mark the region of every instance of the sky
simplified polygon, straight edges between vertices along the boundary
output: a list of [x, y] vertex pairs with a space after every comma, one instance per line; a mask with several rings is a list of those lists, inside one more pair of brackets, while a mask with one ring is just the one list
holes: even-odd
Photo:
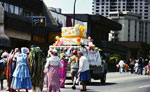
[[[42, 0], [46, 3], [47, 7], [61, 8], [62, 9], [62, 13], [73, 13], [73, 10], [74, 0]], [[94, 0], [76, 0], [76, 13], [83, 13], [81, 14], [85, 13], [84, 14], [86, 13], [91, 14], [92, 12], [92, 1]]]

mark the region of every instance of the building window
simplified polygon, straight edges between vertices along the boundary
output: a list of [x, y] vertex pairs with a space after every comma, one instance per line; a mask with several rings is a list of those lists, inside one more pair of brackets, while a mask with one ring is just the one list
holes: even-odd
[[143, 14], [146, 16], [149, 14], [147, 13]]
[[9, 5], [9, 10], [7, 10], [11, 13], [14, 13], [14, 6], [13, 5]]
[[15, 7], [14, 11], [15, 9], [14, 13], [18, 15], [19, 13], [19, 7], [15, 6]]
[[96, 5], [99, 5], [99, 3], [96, 3]]
[[23, 8], [19, 8], [19, 15], [23, 15]]
[[135, 41], [136, 41], [137, 29], [137, 21], [135, 21]]
[[139, 41], [141, 41], [141, 22], [139, 22]]
[[148, 10], [145, 10], [145, 12], [148, 12]]
[[144, 4], [146, 5], [150, 4], [148, 3], [148, 2]]
[[31, 15], [29, 11], [24, 9], [23, 11], [23, 15], [26, 16], [30, 16]]
[[7, 13], [8, 11], [8, 4], [6, 3], [4, 3], [4, 9]]
[[99, 12], [99, 10], [96, 10], [96, 12]]
[[99, 0], [96, 0], [96, 2], [99, 2]]
[[145, 9], [148, 9], [148, 6], [145, 6]]
[[145, 41], [147, 44], [147, 23], [145, 23]]
[[130, 20], [128, 20], [128, 41], [130, 41]]

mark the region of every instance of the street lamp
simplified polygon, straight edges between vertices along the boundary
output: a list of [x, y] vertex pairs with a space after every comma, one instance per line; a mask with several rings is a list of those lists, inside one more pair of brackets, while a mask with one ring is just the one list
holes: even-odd
[[75, 24], [75, 10], [76, 0], [74, 1], [74, 5], [73, 16], [74, 14], [73, 19], [73, 27]]

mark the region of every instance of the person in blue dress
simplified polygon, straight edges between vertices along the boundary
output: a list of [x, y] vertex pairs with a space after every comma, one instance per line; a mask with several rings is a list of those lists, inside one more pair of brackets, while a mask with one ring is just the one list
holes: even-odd
[[27, 54], [29, 51], [29, 49], [25, 47], [23, 47], [21, 48], [21, 52], [22, 53], [18, 54], [17, 59], [17, 65], [15, 70], [13, 74], [13, 80], [12, 78], [11, 88], [15, 90], [23, 89], [27, 89], [25, 90], [28, 92], [28, 89], [32, 89], [32, 86], [30, 77], [29, 70], [27, 62], [27, 56], [28, 58]]

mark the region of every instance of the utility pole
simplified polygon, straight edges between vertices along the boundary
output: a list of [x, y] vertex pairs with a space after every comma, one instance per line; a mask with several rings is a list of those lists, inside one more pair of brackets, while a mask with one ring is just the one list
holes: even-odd
[[73, 27], [75, 24], [75, 10], [76, 0], [74, 1], [74, 5], [73, 16], [74, 14], [73, 19]]

